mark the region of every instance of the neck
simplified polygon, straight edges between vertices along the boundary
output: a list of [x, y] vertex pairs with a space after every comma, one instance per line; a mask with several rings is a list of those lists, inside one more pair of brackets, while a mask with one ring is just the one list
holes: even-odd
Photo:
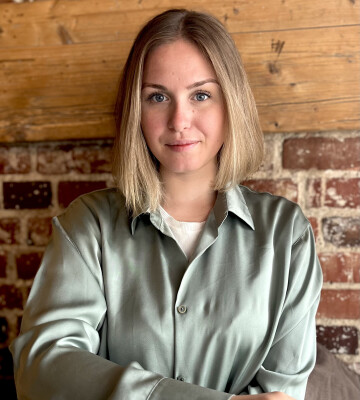
[[169, 176], [166, 173], [161, 175], [164, 187], [164, 192], [165, 194], [162, 206], [172, 217], [179, 221], [188, 222], [198, 222], [205, 221], [214, 205], [216, 200], [217, 192], [212, 189], [212, 181], [199, 175], [195, 176], [190, 176], [186, 174], [176, 174]]

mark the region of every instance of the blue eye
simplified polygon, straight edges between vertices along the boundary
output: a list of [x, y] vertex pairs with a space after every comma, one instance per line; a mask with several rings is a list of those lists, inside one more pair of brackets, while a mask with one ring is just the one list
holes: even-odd
[[210, 96], [208, 93], [202, 92], [200, 92], [195, 94], [195, 98], [196, 100], [201, 102], [206, 100], [211, 97]]
[[156, 93], [154, 94], [153, 94], [148, 98], [152, 101], [158, 103], [164, 102], [166, 100], [166, 96], [160, 93]]

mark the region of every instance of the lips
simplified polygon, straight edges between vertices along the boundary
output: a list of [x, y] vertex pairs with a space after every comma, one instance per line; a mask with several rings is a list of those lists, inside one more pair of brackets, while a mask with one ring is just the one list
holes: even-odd
[[166, 144], [166, 146], [170, 149], [174, 151], [185, 151], [190, 149], [196, 146], [199, 142], [200, 141], [194, 140], [178, 140], [180, 141], [176, 141]]

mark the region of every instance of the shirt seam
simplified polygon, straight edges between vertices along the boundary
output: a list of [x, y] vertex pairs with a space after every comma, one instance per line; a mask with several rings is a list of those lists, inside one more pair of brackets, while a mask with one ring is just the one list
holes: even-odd
[[91, 269], [86, 261], [83, 256], [80, 250], [79, 249], [69, 236], [68, 234], [61, 224], [58, 218], [59, 217], [54, 217], [54, 222], [56, 225], [60, 230], [66, 239], [70, 244], [76, 251], [79, 255], [84, 263], [87, 267], [90, 272], [96, 280], [98, 280], [96, 276], [93, 273]]
[[152, 388], [150, 392], [146, 398], [146, 400], [150, 400], [150, 398], [157, 387], [160, 383], [162, 381], [167, 378], [163, 377], [161, 377], [156, 383], [153, 388]]
[[291, 247], [293, 248], [296, 244], [302, 240], [303, 240], [304, 237], [307, 232], [308, 228], [309, 230], [310, 225], [309, 222], [299, 237], [295, 241], [292, 245]]

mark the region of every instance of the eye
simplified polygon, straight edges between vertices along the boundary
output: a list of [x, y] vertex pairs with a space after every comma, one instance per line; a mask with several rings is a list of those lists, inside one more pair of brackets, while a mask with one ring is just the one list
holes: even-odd
[[210, 93], [204, 92], [197, 92], [194, 97], [196, 101], [200, 101], [201, 102], [207, 100], [209, 97], [210, 99]]
[[158, 103], [164, 102], [167, 98], [166, 96], [160, 93], [152, 93], [147, 99], [153, 102]]

